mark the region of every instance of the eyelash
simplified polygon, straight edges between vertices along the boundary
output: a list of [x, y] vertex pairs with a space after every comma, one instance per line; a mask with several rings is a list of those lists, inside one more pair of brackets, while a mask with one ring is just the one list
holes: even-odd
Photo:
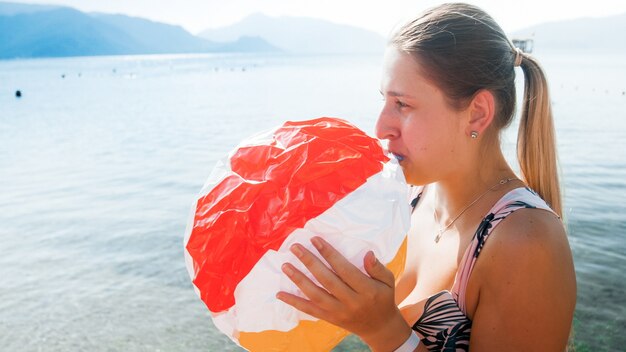
[[[396, 100], [395, 105], [400, 109], [408, 107], [408, 104], [405, 103], [399, 100]], [[381, 98], [382, 101], [386, 101], [385, 97], [383, 95]]]
[[396, 106], [399, 108], [404, 108], [408, 106], [408, 105], [403, 102], [399, 100], [396, 101]]

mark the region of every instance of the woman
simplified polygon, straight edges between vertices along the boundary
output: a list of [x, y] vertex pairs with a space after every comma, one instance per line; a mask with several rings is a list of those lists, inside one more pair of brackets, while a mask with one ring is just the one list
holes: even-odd
[[[281, 292], [276, 297], [300, 310], [342, 327], [360, 336], [374, 351], [453, 350], [494, 351], [562, 351], [566, 348], [576, 300], [575, 276], [571, 254], [563, 224], [556, 158], [554, 131], [546, 82], [541, 69], [535, 59], [514, 48], [494, 20], [480, 9], [466, 4], [445, 4], [430, 10], [398, 31], [392, 38], [386, 54], [381, 93], [386, 101], [376, 125], [378, 138], [389, 140], [388, 149], [399, 159], [408, 183], [417, 186], [410, 231], [405, 272], [397, 279], [369, 252], [364, 259], [366, 276], [320, 238], [313, 238], [312, 243], [331, 266], [326, 266], [316, 255], [295, 244], [292, 250], [324, 287], [319, 287], [291, 265], [285, 264], [282, 270], [301, 288], [308, 300]], [[499, 134], [512, 120], [515, 109], [515, 66], [520, 66], [526, 79], [518, 141], [518, 157], [522, 174], [518, 177], [507, 163], [500, 148]]]

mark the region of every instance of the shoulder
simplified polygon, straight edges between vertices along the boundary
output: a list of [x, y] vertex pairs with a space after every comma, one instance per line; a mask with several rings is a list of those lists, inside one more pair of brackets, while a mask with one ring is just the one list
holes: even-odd
[[562, 221], [553, 211], [531, 207], [519, 209], [506, 216], [496, 228], [492, 231], [493, 239], [497, 238], [505, 243], [513, 242], [518, 245], [517, 241], [524, 240], [530, 240], [529, 244], [533, 244], [536, 239], [542, 242], [561, 239], [566, 241], [566, 236], [565, 227]]
[[570, 249], [564, 225], [560, 218], [553, 212], [541, 209], [529, 208], [523, 208], [515, 211], [502, 220], [492, 231], [481, 256], [486, 256], [499, 261], [523, 260], [535, 257], [545, 256], [558, 257], [571, 255]]
[[564, 225], [557, 215], [549, 211], [540, 209], [527, 208], [517, 210], [510, 214], [493, 229], [476, 265], [476, 269], [493, 279], [495, 277], [516, 275], [518, 271], [523, 271], [527, 275], [536, 270], [544, 272], [557, 265], [559, 267], [568, 265], [572, 263], [571, 252]]
[[508, 337], [504, 340], [494, 339], [490, 341], [520, 346], [524, 345], [526, 339], [531, 340], [541, 337], [547, 342], [559, 344], [567, 340], [576, 299], [576, 283], [572, 257], [564, 226], [560, 219], [553, 213], [544, 209], [517, 209], [505, 218], [494, 228], [477, 261], [472, 276], [472, 284], [478, 291], [478, 300], [474, 317], [474, 322], [477, 328], [476, 334], [481, 335], [496, 331]]

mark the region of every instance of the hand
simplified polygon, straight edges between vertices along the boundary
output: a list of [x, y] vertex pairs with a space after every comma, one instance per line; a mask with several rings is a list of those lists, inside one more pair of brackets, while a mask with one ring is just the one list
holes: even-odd
[[309, 299], [302, 298], [285, 292], [278, 292], [277, 298], [303, 312], [343, 328], [357, 335], [374, 350], [391, 351], [401, 345], [410, 334], [410, 328], [401, 315], [394, 301], [394, 275], [369, 251], [364, 258], [364, 267], [369, 276], [366, 275], [344, 257], [327, 242], [317, 236], [310, 239], [314, 246], [331, 267], [326, 266], [318, 257], [299, 244], [294, 244], [290, 249], [307, 268], [323, 287], [318, 286], [305, 275], [289, 263], [283, 264], [282, 270], [299, 288]]

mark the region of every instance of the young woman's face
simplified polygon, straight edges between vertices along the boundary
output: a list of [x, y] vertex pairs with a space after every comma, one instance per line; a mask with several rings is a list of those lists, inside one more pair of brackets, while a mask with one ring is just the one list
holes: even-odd
[[388, 139], [388, 148], [399, 160], [409, 184], [420, 185], [435, 182], [453, 171], [463, 156], [461, 138], [467, 138], [464, 133], [464, 112], [452, 109], [446, 102], [443, 92], [424, 77], [417, 61], [408, 54], [391, 47], [385, 53], [384, 68], [381, 86], [384, 104], [376, 125], [377, 138]]

